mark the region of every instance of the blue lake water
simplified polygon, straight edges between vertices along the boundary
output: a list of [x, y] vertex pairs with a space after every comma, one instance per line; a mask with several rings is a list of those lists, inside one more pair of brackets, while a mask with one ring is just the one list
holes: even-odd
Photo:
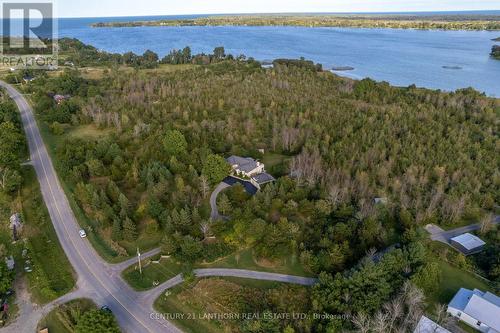
[[[350, 66], [356, 68], [352, 71], [338, 73], [355, 78], [370, 77], [379, 81], [387, 81], [394, 85], [403, 86], [414, 84], [418, 86], [446, 90], [453, 90], [470, 86], [491, 96], [500, 97], [500, 61], [491, 59], [489, 55], [493, 43], [492, 39], [500, 36], [500, 32], [480, 31], [433, 31], [390, 29], [326, 28], [286, 27], [145, 27], [123, 28], [91, 28], [90, 24], [96, 22], [134, 20], [138, 18], [84, 18], [80, 19], [59, 19], [59, 36], [77, 38], [98, 48], [106, 51], [123, 53], [129, 51], [141, 53], [150, 48], [162, 57], [172, 49], [190, 46], [194, 52], [211, 52], [215, 46], [224, 46], [226, 51], [235, 55], [242, 54], [261, 60], [270, 60], [283, 57], [292, 58], [304, 57], [323, 64], [326, 69], [336, 66]], [[462, 69], [447, 69], [442, 66], [458, 66]]]

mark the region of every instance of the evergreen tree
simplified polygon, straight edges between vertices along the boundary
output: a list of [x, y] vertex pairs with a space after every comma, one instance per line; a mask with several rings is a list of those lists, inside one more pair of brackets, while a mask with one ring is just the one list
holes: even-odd
[[113, 220], [112, 231], [112, 239], [115, 241], [119, 241], [123, 239], [123, 235], [122, 226], [119, 219], [117, 219], [117, 218]]
[[218, 208], [221, 212], [221, 213], [225, 215], [228, 214], [231, 210], [231, 204], [227, 196], [228, 195], [222, 194], [220, 197], [218, 204]]
[[137, 239], [137, 228], [136, 224], [129, 218], [127, 216], [123, 224], [123, 236], [125, 240], [129, 241], [133, 241]]
[[230, 171], [230, 166], [222, 156], [214, 154], [210, 154], [206, 159], [203, 169], [203, 174], [206, 176], [210, 183], [215, 184], [221, 182], [224, 178], [228, 176]]
[[177, 156], [186, 153], [187, 147], [187, 142], [184, 136], [180, 131], [176, 130], [170, 130], [165, 133], [163, 143], [165, 150], [168, 155]]

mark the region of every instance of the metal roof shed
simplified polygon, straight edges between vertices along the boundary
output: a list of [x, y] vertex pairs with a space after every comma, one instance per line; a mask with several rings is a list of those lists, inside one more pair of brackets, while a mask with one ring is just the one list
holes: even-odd
[[452, 246], [453, 246], [466, 255], [476, 253], [481, 251], [486, 243], [478, 237], [470, 233], [466, 233], [461, 235], [454, 237], [450, 240]]

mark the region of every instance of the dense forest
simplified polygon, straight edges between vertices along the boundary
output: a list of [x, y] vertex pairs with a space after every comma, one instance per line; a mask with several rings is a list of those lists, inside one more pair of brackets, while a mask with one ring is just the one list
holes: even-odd
[[433, 15], [423, 16], [401, 15], [374, 15], [370, 14], [362, 15], [272, 15], [250, 15], [212, 16], [189, 19], [158, 20], [148, 21], [95, 23], [92, 27], [126, 27], [149, 26], [268, 26], [293, 26], [316, 27], [347, 27], [380, 28], [415, 29], [471, 30], [500, 30], [500, 23], [498, 16], [490, 15]]
[[[0, 215], [3, 225], [0, 231], [1, 240], [0, 247], [0, 297], [3, 301], [7, 298], [6, 294], [12, 287], [15, 273], [8, 269], [6, 262], [4, 258], [11, 254], [9, 245], [4, 238], [4, 231], [8, 225], [8, 219], [12, 213], [10, 205], [14, 198], [17, 191], [21, 186], [23, 180], [21, 172], [21, 161], [26, 151], [24, 137], [21, 128], [20, 118], [15, 105], [10, 99], [5, 91], [1, 88], [0, 93]], [[6, 320], [2, 311], [0, 321]], [[10, 238], [10, 234], [5, 236]]]
[[20, 118], [15, 105], [4, 91], [0, 91], [0, 179], [0, 192], [7, 194], [11, 194], [20, 188], [22, 182], [21, 171], [21, 159], [26, 153], [26, 149], [24, 137], [21, 127]]
[[[146, 235], [160, 235], [163, 251], [184, 262], [211, 261], [242, 248], [252, 248], [258, 257], [271, 261], [294, 252], [306, 270], [321, 277], [310, 296], [310, 310], [335, 315], [349, 314], [353, 321], [323, 318], [293, 325], [298, 332], [329, 332], [341, 328], [360, 328], [374, 322], [392, 299], [412, 313], [421, 313], [423, 306], [422, 293], [434, 289], [440, 274], [425, 248], [421, 227], [428, 223], [450, 226], [481, 219], [494, 209], [500, 198], [500, 141], [498, 135], [500, 102], [470, 89], [447, 93], [411, 87], [397, 88], [368, 79], [357, 81], [338, 77], [305, 60], [277, 60], [272, 69], [264, 69], [254, 60], [226, 55], [222, 47], [199, 61], [186, 49], [169, 53], [162, 61], [150, 54], [139, 56], [155, 65], [197, 63], [188, 70], [166, 72], [139, 70], [146, 67], [123, 61], [125, 54], [113, 60], [102, 79], [86, 79], [77, 69], [69, 69], [58, 76], [40, 76], [27, 87], [33, 94], [37, 112], [55, 136], [62, 136], [55, 153], [62, 176], [74, 189], [74, 198], [87, 217], [99, 225], [98, 230], [117, 252], [126, 254], [127, 245]], [[278, 180], [251, 197], [239, 185], [224, 193], [219, 200], [220, 211], [231, 217], [229, 221], [211, 221], [208, 201], [211, 191], [230, 171], [223, 158], [233, 154], [265, 160], [272, 156], [275, 161], [266, 167]], [[66, 131], [83, 125], [95, 128], [106, 135], [91, 139], [65, 135]], [[384, 332], [406, 329], [416, 319], [399, 315]], [[479, 262], [487, 272], [496, 261]], [[118, 64], [134, 66], [136, 71], [124, 71]], [[54, 101], [55, 93], [68, 97], [62, 102]], [[86, 52], [99, 51], [75, 44]], [[86, 59], [80, 52], [72, 59]]]

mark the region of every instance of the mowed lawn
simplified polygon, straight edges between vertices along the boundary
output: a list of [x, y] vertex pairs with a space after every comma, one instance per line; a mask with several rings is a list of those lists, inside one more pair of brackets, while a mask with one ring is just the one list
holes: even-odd
[[438, 261], [442, 274], [440, 284], [437, 292], [429, 297], [428, 302], [430, 304], [448, 304], [459, 289], [462, 288], [472, 289], [476, 288], [486, 292], [488, 290], [493, 292], [486, 281], [475, 275], [455, 267], [444, 261], [440, 260]]
[[[142, 275], [140, 272], [137, 263], [129, 267], [122, 272], [122, 276], [128, 284], [136, 290], [147, 290], [155, 287], [154, 283], [161, 283], [174, 277], [182, 272], [182, 265], [169, 258], [161, 259], [159, 264], [151, 263], [147, 264], [147, 266], [142, 268]], [[153, 256], [151, 260], [158, 260], [160, 256]], [[146, 264], [150, 259], [146, 259], [143, 264]]]
[[[311, 277], [312, 275], [304, 270], [297, 257], [292, 254], [274, 262], [260, 262], [256, 260], [251, 249], [245, 249], [211, 263], [197, 263], [191, 268], [223, 268], [242, 269], [283, 274]], [[143, 268], [141, 276], [137, 265], [133, 265], [126, 269], [122, 274], [125, 280], [136, 290], [146, 290], [155, 287], [155, 284], [164, 282], [174, 277], [178, 274], [192, 267], [186, 267], [181, 263], [170, 258], [168, 259], [162, 259], [159, 264], [150, 264]], [[151, 258], [157, 260], [158, 256]]]
[[266, 168], [270, 168], [288, 161], [292, 158], [290, 157], [285, 155], [274, 153], [265, 153], [262, 159], [262, 163], [264, 163], [266, 167]]
[[294, 254], [279, 258], [278, 260], [271, 262], [263, 261], [259, 261], [255, 256], [252, 249], [245, 249], [223, 258], [214, 262], [205, 264], [201, 263], [197, 265], [197, 268], [228, 268], [243, 269], [267, 272], [310, 277], [311, 273], [305, 271], [302, 265], [300, 264], [298, 256]]

